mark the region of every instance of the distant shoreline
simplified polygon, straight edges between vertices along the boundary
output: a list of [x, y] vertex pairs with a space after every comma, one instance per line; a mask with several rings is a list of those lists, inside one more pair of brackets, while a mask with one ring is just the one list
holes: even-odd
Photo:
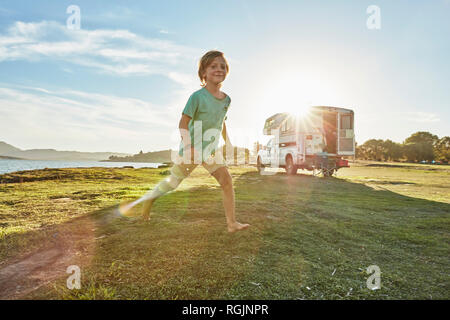
[[101, 160], [98, 162], [122, 162], [139, 163], [157, 163], [165, 165], [171, 165], [174, 163], [170, 161], [157, 161], [153, 162], [153, 161], [136, 160], [130, 161], [132, 160], [123, 161], [125, 160]]
[[134, 168], [136, 169], [148, 167], [149, 168], [168, 167], [168, 164], [149, 162], [118, 162], [82, 161], [69, 161], [47, 160], [28, 160], [24, 159], [20, 160], [14, 159], [0, 159], [0, 175], [22, 171], [46, 169], [80, 168], [113, 168], [117, 167]]
[[6, 156], [1, 156], [0, 154], [0, 159], [15, 160], [29, 160], [27, 159], [14, 157]]

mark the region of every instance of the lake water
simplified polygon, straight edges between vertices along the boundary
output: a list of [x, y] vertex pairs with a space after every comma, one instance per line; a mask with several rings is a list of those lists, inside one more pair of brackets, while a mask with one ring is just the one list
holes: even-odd
[[88, 161], [68, 161], [46, 160], [18, 160], [0, 159], [0, 174], [9, 173], [18, 171], [38, 169], [51, 168], [64, 168], [97, 167], [115, 167], [132, 166], [135, 168], [149, 167], [153, 168], [157, 168], [162, 163], [153, 163], [131, 162], [110, 162]]

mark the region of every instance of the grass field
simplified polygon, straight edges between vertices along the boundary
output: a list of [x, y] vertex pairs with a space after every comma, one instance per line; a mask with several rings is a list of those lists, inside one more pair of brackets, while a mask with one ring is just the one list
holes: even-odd
[[[254, 168], [230, 168], [235, 184], [237, 216], [239, 221], [252, 224], [249, 230], [231, 234], [227, 233], [220, 188], [203, 168], [199, 168], [172, 193], [155, 202], [150, 223], [118, 215], [117, 206], [121, 201], [137, 199], [164, 177], [167, 169], [119, 169], [101, 168], [79, 169], [53, 169], [0, 176], [2, 182], [17, 181], [22, 176], [23, 183], [0, 183], [0, 297], [35, 299], [450, 299], [450, 168], [446, 166], [416, 165], [398, 165], [369, 162], [355, 164], [338, 172], [337, 177], [329, 178], [315, 177], [301, 171], [295, 176], [287, 176], [283, 171], [271, 176], [260, 176]], [[381, 270], [381, 289], [372, 291], [366, 287], [366, 267], [376, 264]], [[81, 270], [81, 289], [70, 290], [66, 288], [66, 267], [77, 264]]]

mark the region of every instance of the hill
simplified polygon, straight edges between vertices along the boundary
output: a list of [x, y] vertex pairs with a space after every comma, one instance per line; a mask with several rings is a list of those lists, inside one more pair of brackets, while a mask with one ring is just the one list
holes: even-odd
[[127, 156], [129, 155], [124, 153], [110, 152], [89, 152], [67, 151], [60, 151], [52, 149], [36, 149], [22, 150], [4, 142], [0, 140], [0, 156], [9, 157], [19, 158], [31, 160], [54, 160], [77, 161], [98, 161], [102, 160], [107, 159], [111, 156]]
[[25, 159], [14, 157], [4, 156], [0, 156], [0, 159], [11, 160], [27, 160]]
[[18, 152], [21, 152], [22, 150], [15, 147], [2, 141], [0, 141], [0, 155], [5, 155]]
[[170, 148], [169, 150], [165, 150], [152, 152], [143, 153], [142, 150], [140, 153], [130, 156], [121, 157], [117, 156], [110, 156], [108, 160], [101, 160], [104, 162], [141, 162], [158, 163], [171, 162], [171, 152]]
[[[162, 163], [172, 163], [171, 154], [172, 150], [167, 150], [149, 152], [145, 153], [141, 152], [132, 156], [121, 157], [113, 156], [110, 157], [109, 160], [104, 160], [104, 162], [139, 162]], [[243, 162], [248, 163], [249, 151], [248, 149], [240, 147], [234, 147], [234, 155], [235, 163], [239, 157], [242, 164]], [[222, 153], [228, 160], [226, 153], [225, 147], [222, 147]]]

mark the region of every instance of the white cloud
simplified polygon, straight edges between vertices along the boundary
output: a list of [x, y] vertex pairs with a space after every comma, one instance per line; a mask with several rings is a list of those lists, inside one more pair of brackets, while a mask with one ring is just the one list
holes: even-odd
[[[0, 35], [0, 61], [16, 60], [37, 61], [48, 59], [54, 62], [61, 61], [92, 68], [98, 71], [122, 76], [133, 75], [142, 75], [157, 74], [167, 76], [186, 62], [190, 63], [202, 54], [199, 50], [176, 44], [171, 41], [144, 37], [127, 30], [113, 30], [105, 29], [87, 30], [83, 29], [77, 30], [68, 30], [65, 25], [52, 21], [32, 22], [28, 23], [17, 21], [6, 32]], [[175, 81], [181, 77], [168, 77]]]
[[424, 123], [431, 122], [436, 122], [440, 121], [440, 119], [435, 113], [421, 112], [407, 112], [405, 113], [406, 117], [406, 121], [407, 120], [414, 122], [422, 122], [420, 123], [426, 122]]
[[0, 125], [2, 129], [2, 140], [13, 144], [19, 142], [18, 148], [53, 148], [61, 150], [102, 151], [113, 150], [111, 151], [135, 152], [141, 149], [155, 148], [166, 149], [173, 144], [170, 140], [170, 132], [176, 129], [177, 114], [167, 113], [167, 107], [158, 106], [139, 99], [70, 90], [51, 91], [43, 88], [23, 87], [14, 88], [8, 87], [0, 87]]
[[110, 30], [106, 29], [86, 30], [68, 30], [65, 25], [51, 21], [25, 23], [18, 21], [0, 34], [0, 61], [50, 61], [56, 65], [61, 62], [60, 69], [65, 72], [73, 72], [71, 65], [89, 68], [97, 72], [120, 76], [143, 75], [162, 75], [178, 84], [178, 88], [174, 90], [172, 102], [164, 106], [160, 106], [138, 99], [70, 90], [51, 91], [43, 88], [0, 84], [0, 126], [2, 130], [2, 139], [10, 143], [19, 141], [18, 148], [45, 148], [68, 149], [86, 151], [110, 150], [128, 152], [136, 152], [136, 148], [144, 148], [166, 149], [172, 146], [171, 131], [176, 131], [179, 114], [190, 93], [198, 89], [198, 81], [193, 74], [189, 75], [179, 71], [185, 66], [192, 66], [202, 53], [198, 50], [176, 44], [172, 41], [143, 37], [127, 30]]

